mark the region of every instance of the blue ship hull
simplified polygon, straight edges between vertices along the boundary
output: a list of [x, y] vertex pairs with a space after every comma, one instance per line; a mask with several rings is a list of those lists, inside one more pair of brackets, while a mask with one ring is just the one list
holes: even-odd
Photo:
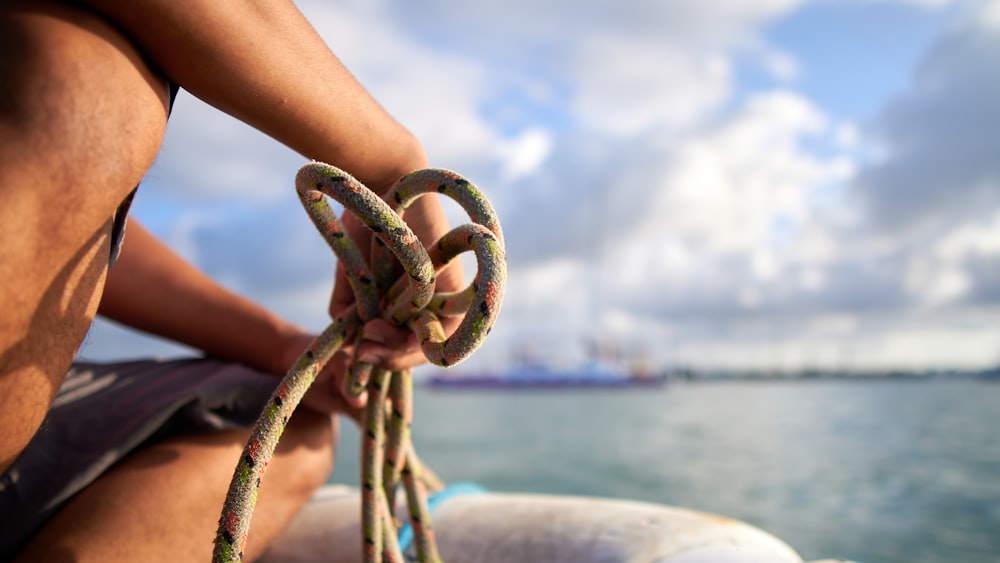
[[668, 381], [665, 375], [625, 375], [610, 371], [596, 371], [584, 369], [577, 371], [556, 371], [545, 369], [518, 370], [507, 374], [495, 375], [439, 375], [430, 377], [427, 381], [429, 387], [455, 389], [550, 389], [573, 388], [593, 388], [597, 389], [643, 387], [661, 387]]

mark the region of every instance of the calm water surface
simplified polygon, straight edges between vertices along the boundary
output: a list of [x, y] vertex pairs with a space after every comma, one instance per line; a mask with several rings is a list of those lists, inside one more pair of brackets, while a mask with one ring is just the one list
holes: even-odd
[[[493, 490], [604, 496], [666, 503], [725, 515], [751, 523], [783, 539], [808, 559], [827, 557], [851, 558], [863, 563], [998, 563], [1000, 554], [1000, 383], [969, 381], [870, 381], [864, 382], [812, 381], [804, 382], [738, 382], [677, 384], [662, 390], [490, 392], [416, 390], [414, 440], [421, 457], [446, 481], [475, 481]], [[345, 424], [334, 481], [355, 484], [358, 476], [357, 432]]]

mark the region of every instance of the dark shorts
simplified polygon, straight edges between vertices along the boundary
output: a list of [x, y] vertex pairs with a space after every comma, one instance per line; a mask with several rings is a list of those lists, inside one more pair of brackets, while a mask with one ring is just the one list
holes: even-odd
[[194, 359], [174, 361], [141, 361], [113, 364], [75, 364], [64, 381], [42, 426], [11, 467], [0, 478], [0, 561], [6, 561], [21, 549], [36, 531], [75, 494], [90, 484], [114, 464], [143, 445], [179, 435], [215, 430], [248, 427], [252, 425], [280, 379], [240, 365], [211, 360]]

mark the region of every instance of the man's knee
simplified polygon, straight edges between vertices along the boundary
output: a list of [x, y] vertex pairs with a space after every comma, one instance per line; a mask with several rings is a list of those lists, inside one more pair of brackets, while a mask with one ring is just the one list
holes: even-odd
[[[21, 150], [18, 161], [22, 163], [38, 158], [48, 158], [53, 166], [81, 165], [105, 171], [111, 181], [116, 176], [128, 176], [126, 183], [137, 184], [156, 155], [165, 129], [168, 94], [165, 80], [152, 69], [132, 42], [113, 25], [98, 15], [82, 8], [57, 2], [12, 2], [0, 7], [0, 143], [16, 143]], [[0, 165], [9, 166], [11, 161], [0, 161]], [[0, 159], [11, 155], [0, 153]]]

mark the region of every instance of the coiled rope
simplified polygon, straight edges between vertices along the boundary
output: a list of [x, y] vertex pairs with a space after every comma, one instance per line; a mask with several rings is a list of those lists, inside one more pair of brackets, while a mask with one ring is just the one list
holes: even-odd
[[[330, 165], [315, 162], [302, 167], [296, 177], [296, 191], [306, 211], [343, 266], [355, 296], [355, 305], [340, 315], [316, 338], [278, 385], [255, 424], [231, 481], [216, 535], [213, 561], [217, 563], [241, 561], [252, 515], [262, 477], [287, 421], [315, 378], [335, 352], [353, 335], [359, 346], [363, 323], [380, 317], [413, 330], [428, 361], [440, 366], [451, 366], [467, 358], [481, 344], [497, 318], [507, 277], [502, 231], [492, 205], [474, 185], [454, 172], [437, 169], [421, 170], [402, 177], [382, 199], [350, 175]], [[354, 396], [369, 391], [363, 426], [361, 465], [363, 555], [366, 563], [404, 562], [397, 540], [398, 527], [392, 509], [400, 483], [405, 492], [419, 562], [439, 561], [427, 504], [427, 489], [440, 490], [441, 484], [416, 456], [409, 434], [412, 412], [412, 371], [390, 372], [355, 360], [349, 371], [344, 391]], [[438, 193], [456, 200], [473, 222], [456, 227], [426, 250], [401, 218], [416, 198], [428, 193]], [[435, 292], [436, 273], [462, 252], [474, 252], [478, 271], [468, 289], [451, 293]], [[333, 198], [374, 232], [370, 267], [327, 202], [326, 195]], [[464, 316], [455, 332], [447, 338], [440, 322], [441, 316]], [[405, 275], [394, 280], [397, 264], [401, 265]]]

